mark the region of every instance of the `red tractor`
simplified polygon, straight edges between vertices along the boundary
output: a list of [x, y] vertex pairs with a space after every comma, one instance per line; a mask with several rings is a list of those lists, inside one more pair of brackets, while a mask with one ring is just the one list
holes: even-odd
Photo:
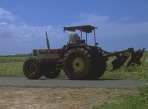
[[[29, 57], [24, 63], [23, 68], [24, 75], [29, 79], [38, 79], [43, 75], [48, 78], [53, 78], [57, 77], [60, 73], [62, 68], [69, 79], [97, 79], [101, 77], [104, 73], [106, 70], [106, 62], [108, 59], [108, 57], [114, 56], [118, 57], [112, 62], [113, 66], [113, 70], [120, 68], [131, 54], [131, 59], [128, 64], [127, 66], [130, 66], [134, 64], [141, 64], [140, 59], [144, 53], [144, 49], [142, 50], [134, 51], [132, 47], [127, 50], [116, 52], [108, 52], [103, 50], [99, 47], [97, 45], [95, 31], [96, 27], [89, 25], [85, 25], [81, 26], [64, 27], [64, 31], [74, 31], [78, 30], [81, 31], [81, 35], [80, 37], [75, 33], [70, 34], [69, 42], [60, 49], [50, 49], [48, 38], [46, 33], [47, 43], [47, 45], [48, 49], [34, 49], [33, 52], [33, 56]], [[93, 31], [94, 35], [94, 42], [95, 42], [93, 46], [87, 44], [87, 37], [88, 33], [92, 33]], [[82, 39], [82, 32], [85, 32], [86, 36], [85, 40]]]

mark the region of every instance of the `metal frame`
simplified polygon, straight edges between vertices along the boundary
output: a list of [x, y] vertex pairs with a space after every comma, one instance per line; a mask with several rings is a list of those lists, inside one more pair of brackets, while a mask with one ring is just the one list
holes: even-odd
[[95, 29], [96, 29], [98, 28], [90, 25], [83, 25], [81, 26], [76, 26], [66, 27], [62, 27], [64, 28], [64, 32], [67, 31], [74, 31], [78, 30], [81, 31], [81, 40], [82, 38], [82, 32], [85, 32], [86, 34], [86, 43], [87, 45], [87, 39], [88, 35], [87, 34], [90, 33], [94, 32], [94, 39], [95, 45], [97, 45], [96, 40]]

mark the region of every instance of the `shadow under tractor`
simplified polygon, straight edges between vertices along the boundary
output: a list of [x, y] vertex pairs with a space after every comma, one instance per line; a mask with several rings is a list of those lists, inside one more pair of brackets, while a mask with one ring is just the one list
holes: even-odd
[[[135, 52], [133, 48], [129, 48], [126, 50], [114, 52], [108, 52], [104, 50], [101, 49], [101, 47], [98, 47], [98, 43], [96, 42], [96, 38], [95, 31], [96, 27], [89, 25], [83, 25], [81, 26], [64, 27], [64, 31], [72, 31], [69, 35], [69, 42], [61, 48], [59, 49], [50, 49], [49, 40], [48, 41], [47, 31], [46, 33], [47, 49], [34, 49], [33, 52], [33, 56], [30, 57], [24, 62], [23, 67], [23, 71], [25, 76], [29, 79], [38, 79], [42, 76], [44, 76], [47, 78], [52, 78], [50, 79], [57, 77], [60, 73], [62, 69], [63, 69], [68, 78], [76, 80], [87, 79], [97, 79], [101, 77], [104, 73], [106, 70], [106, 61], [107, 61], [109, 57], [115, 56], [117, 58], [116, 59], [112, 61], [113, 70], [119, 69], [126, 61], [130, 56], [131, 58], [127, 64], [127, 67], [137, 64], [139, 65], [141, 64], [140, 60], [145, 50], [144, 47], [141, 51], [140, 49], [136, 51]], [[88, 45], [87, 42], [88, 33], [92, 33], [93, 31], [94, 37], [94, 45]], [[80, 38], [77, 33], [74, 32], [78, 29], [81, 33], [81, 34]], [[86, 35], [85, 40], [82, 39], [82, 35], [83, 31]]]

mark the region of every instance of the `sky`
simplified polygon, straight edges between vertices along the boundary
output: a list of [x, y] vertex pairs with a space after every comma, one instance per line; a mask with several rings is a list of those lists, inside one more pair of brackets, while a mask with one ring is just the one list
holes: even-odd
[[[26, 54], [31, 53], [33, 49], [47, 49], [46, 42], [45, 31], [47, 31], [51, 48], [55, 49], [62, 48], [68, 41], [68, 32], [63, 33], [63, 27], [71, 26], [84, 25], [92, 25], [98, 27], [96, 31], [97, 41], [99, 44], [98, 46], [107, 51], [111, 52], [124, 50], [132, 47], [136, 50], [144, 48], [148, 49], [148, 11], [147, 13], [148, 7], [148, 0], [0, 0], [0, 55], [5, 55]], [[93, 34], [89, 33], [88, 36], [88, 44], [93, 45], [94, 43]], [[83, 34], [84, 38], [85, 40], [85, 34]]]

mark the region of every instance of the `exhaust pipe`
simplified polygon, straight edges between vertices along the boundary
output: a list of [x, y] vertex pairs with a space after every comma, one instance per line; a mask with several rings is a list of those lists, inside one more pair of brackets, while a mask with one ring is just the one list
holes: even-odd
[[47, 48], [50, 49], [50, 44], [49, 43], [47, 31], [45, 32], [46, 34], [46, 38]]

